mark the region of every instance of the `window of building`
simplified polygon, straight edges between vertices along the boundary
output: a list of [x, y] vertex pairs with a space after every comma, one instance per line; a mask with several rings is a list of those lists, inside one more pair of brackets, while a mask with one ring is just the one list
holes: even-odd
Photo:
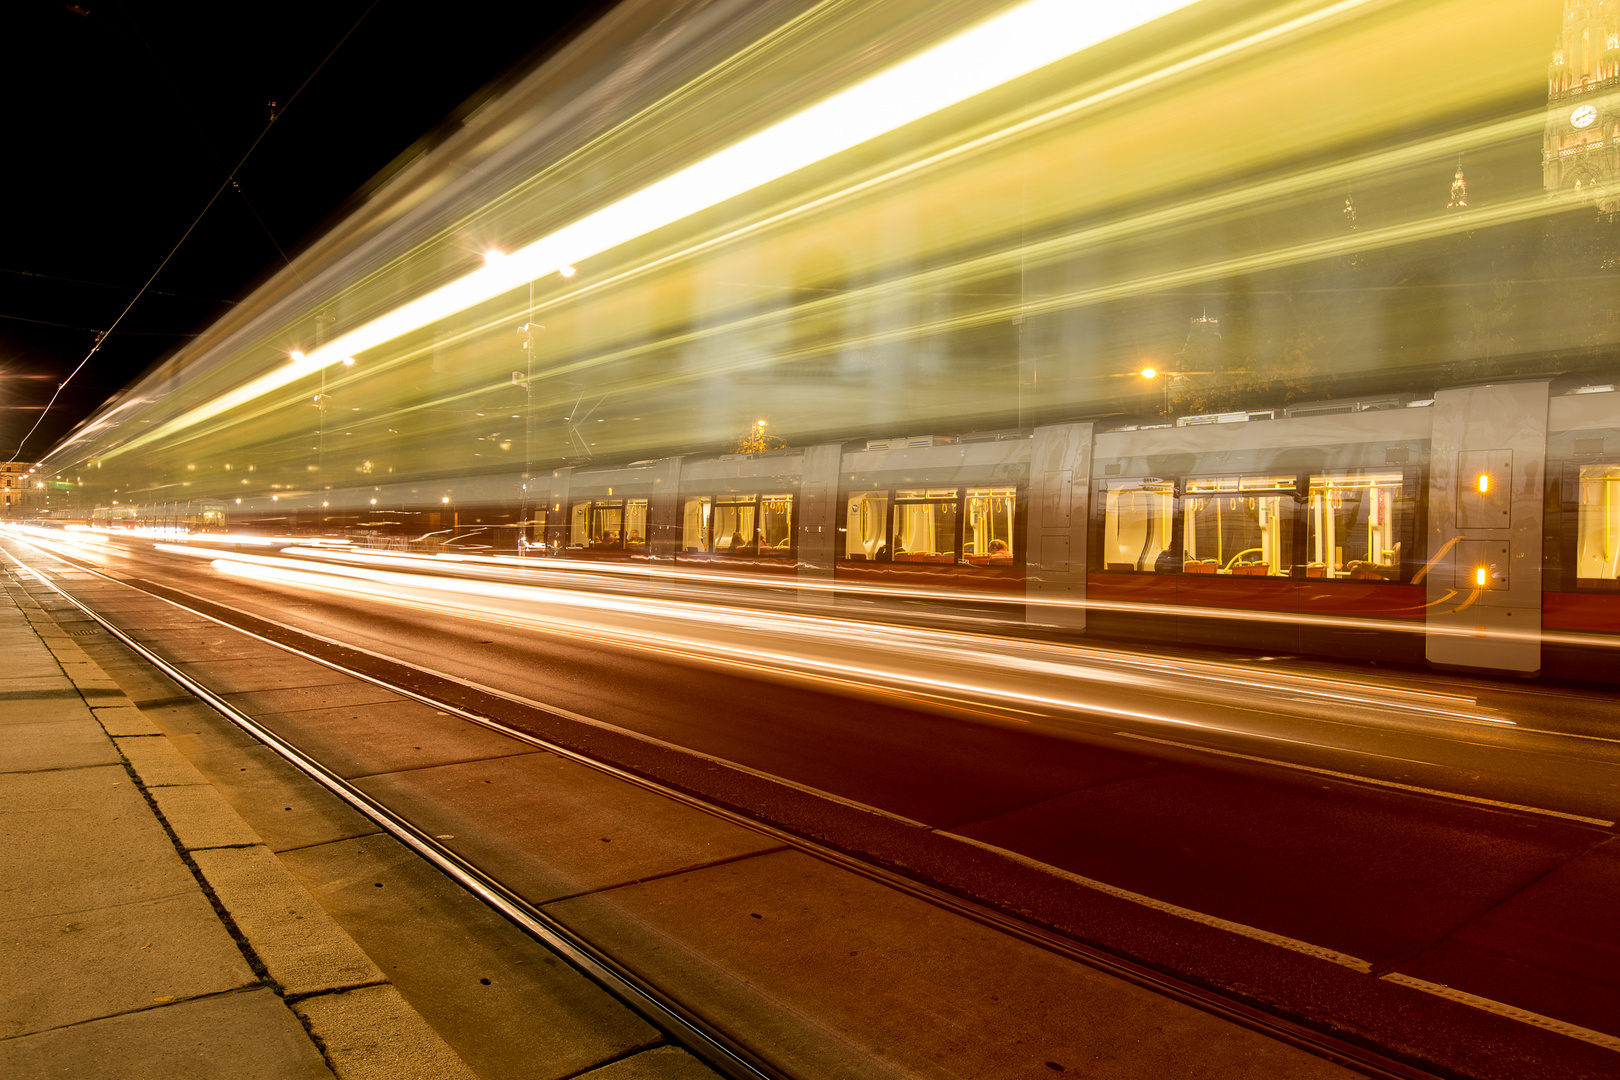
[[1173, 486], [1165, 480], [1111, 480], [1104, 482], [1104, 527], [1102, 563], [1110, 571], [1154, 571], [1171, 542], [1175, 501]]
[[1292, 476], [1233, 476], [1189, 479], [1185, 486], [1183, 572], [1245, 576], [1290, 576], [1292, 564], [1292, 512], [1296, 477]]
[[1620, 580], [1620, 465], [1582, 465], [1580, 469], [1576, 562], [1577, 584]]
[[1412, 510], [1403, 494], [1404, 476], [1400, 471], [1366, 471], [1311, 476], [1307, 517], [1306, 577], [1369, 580], [1391, 580], [1400, 577], [1405, 518]]
[[966, 495], [966, 518], [963, 535], [963, 559], [973, 565], [992, 565], [1013, 559], [1014, 553], [1014, 526], [1016, 502], [1016, 489], [1012, 487], [968, 488]]

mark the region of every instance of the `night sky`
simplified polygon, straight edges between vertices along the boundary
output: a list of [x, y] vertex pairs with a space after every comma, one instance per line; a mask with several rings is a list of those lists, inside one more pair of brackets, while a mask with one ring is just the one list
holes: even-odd
[[[57, 386], [154, 273], [260, 133], [263, 140], [115, 332], [64, 391], [19, 456], [34, 461], [85, 415], [279, 266], [359, 191], [415, 143], [447, 128], [465, 102], [542, 58], [608, 5], [607, 0], [429, 5], [398, 0], [290, 0], [277, 4], [131, 0], [18, 0], [0, 6], [0, 40], [7, 42], [8, 63], [0, 67], [9, 122], [4, 170], [7, 216], [0, 234], [0, 461], [9, 460]], [[272, 100], [286, 109], [270, 125]]]

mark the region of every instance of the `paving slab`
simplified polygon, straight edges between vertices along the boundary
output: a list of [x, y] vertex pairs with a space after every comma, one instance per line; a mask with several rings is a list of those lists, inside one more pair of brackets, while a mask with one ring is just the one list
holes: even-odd
[[0, 923], [0, 969], [7, 973], [0, 981], [0, 1031], [7, 1037], [59, 1028], [175, 1000], [194, 998], [260, 983], [193, 880], [182, 893], [154, 900], [85, 909]]
[[351, 682], [352, 678], [323, 665], [284, 652], [281, 656], [262, 656], [244, 659], [214, 660], [176, 664], [178, 670], [220, 694], [228, 694], [302, 687], [326, 686]]
[[137, 708], [129, 705], [119, 706], [98, 706], [93, 709], [94, 717], [108, 735], [116, 737], [123, 736], [146, 736], [163, 734], [157, 725]]
[[147, 788], [166, 785], [198, 785], [206, 782], [202, 775], [164, 736], [150, 737], [120, 737], [113, 741]]
[[534, 752], [533, 746], [416, 701], [406, 701], [259, 715], [254, 720], [300, 748], [343, 777], [351, 777]]
[[0, 1042], [0, 1074], [11, 1080], [182, 1080], [332, 1080], [332, 1075], [297, 1019], [271, 991], [260, 989], [174, 1004]]
[[257, 847], [198, 850], [192, 855], [211, 888], [271, 975], [288, 994], [299, 995], [385, 981], [383, 974], [266, 847]]
[[49, 722], [79, 720], [86, 716], [87, 706], [83, 697], [63, 680], [62, 692], [56, 693], [35, 692], [11, 696], [0, 690], [0, 727]]
[[260, 838], [211, 784], [188, 786], [160, 786], [147, 789], [179, 843], [188, 850], [257, 844]]
[[41, 772], [0, 774], [0, 910], [15, 918], [61, 913], [170, 897], [197, 885], [121, 764], [94, 768]]
[[766, 836], [551, 753], [538, 753], [365, 777], [354, 785], [436, 835], [451, 837], [444, 845], [468, 858], [532, 902], [542, 902], [775, 848], [779, 843]]
[[42, 722], [0, 725], [0, 761], [7, 772], [72, 769], [118, 763], [117, 750], [99, 726], [86, 715], [80, 718]]
[[982, 1080], [1070, 1073], [1100, 1080], [1198, 1077], [1345, 1080], [1355, 1075], [1314, 1056], [1043, 950], [797, 852], [782, 851], [547, 905], [547, 911], [682, 999], [702, 1001], [708, 1017], [725, 1029], [750, 1032], [755, 1047], [791, 1075], [817, 1077], [971, 1077]]
[[205, 751], [187, 757], [272, 851], [282, 851], [380, 832], [378, 826], [341, 799], [308, 780], [306, 776], [268, 748], [256, 743]]
[[507, 1080], [554, 1080], [660, 1041], [660, 1034], [591, 982], [389, 836], [371, 836], [284, 853], [283, 862], [378, 965], [404, 996], [478, 1074]]
[[286, 650], [276, 645], [233, 630], [192, 626], [185, 629], [141, 629], [130, 631], [130, 636], [166, 659], [180, 663], [230, 660], [260, 657], [280, 657], [288, 655]]
[[308, 686], [222, 694], [226, 699], [237, 708], [251, 716], [263, 714], [373, 703], [401, 703], [411, 700], [360, 679], [343, 682]]
[[294, 1009], [306, 1019], [342, 1080], [476, 1080], [476, 1075], [409, 1006], [393, 986], [374, 986], [342, 993], [309, 998], [295, 1004]]
[[714, 1080], [719, 1075], [678, 1046], [664, 1046], [651, 1049], [582, 1075], [579, 1080]]

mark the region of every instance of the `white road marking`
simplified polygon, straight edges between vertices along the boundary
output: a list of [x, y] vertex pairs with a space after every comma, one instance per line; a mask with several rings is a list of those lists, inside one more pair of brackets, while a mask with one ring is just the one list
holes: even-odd
[[940, 835], [974, 846], [1008, 860], [1049, 875], [1155, 910], [1337, 964], [1364, 974], [1371, 974], [1372, 968], [1368, 961], [1334, 950], [1189, 909], [1070, 872], [1035, 859], [973, 838], [939, 830]]
[[1354, 782], [1429, 795], [1481, 805], [1560, 818], [1607, 828], [1616, 824], [1612, 821], [1542, 808], [1529, 806], [1356, 775], [1322, 768], [1127, 732], [1115, 731], [1114, 735], [1139, 741], [1149, 742], [1323, 775]]
[[1476, 995], [1440, 984], [1430, 982], [1397, 972], [1390, 972], [1380, 976], [1382, 980], [1402, 985], [1550, 1031], [1620, 1053], [1620, 1038]]

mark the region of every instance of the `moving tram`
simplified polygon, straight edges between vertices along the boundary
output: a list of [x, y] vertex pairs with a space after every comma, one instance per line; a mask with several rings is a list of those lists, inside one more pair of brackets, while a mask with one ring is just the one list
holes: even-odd
[[916, 436], [747, 454], [678, 457], [551, 472], [543, 528], [545, 549], [561, 558], [660, 560], [691, 568], [945, 591], [965, 604], [1019, 602], [1027, 624], [1113, 636], [1435, 664], [1444, 667], [1608, 680], [1620, 636], [1620, 403], [1613, 386], [1567, 376], [1449, 388], [1423, 399], [1411, 395], [1315, 402], [1288, 408], [1196, 416], [1149, 424], [1074, 423], [960, 436]]

